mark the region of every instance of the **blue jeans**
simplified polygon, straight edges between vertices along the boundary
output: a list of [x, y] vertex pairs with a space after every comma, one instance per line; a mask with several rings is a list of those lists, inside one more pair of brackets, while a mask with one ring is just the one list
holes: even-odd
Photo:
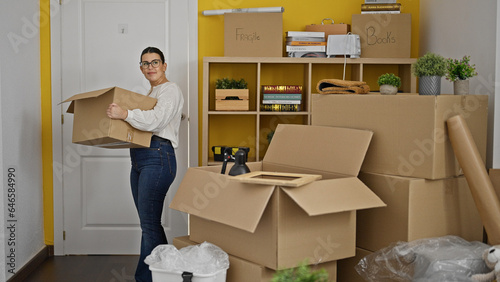
[[167, 244], [167, 239], [163, 228], [161, 224], [161, 217], [165, 198], [171, 184], [175, 178], [177, 165], [174, 149], [169, 140], [161, 141], [152, 140], [149, 148], [134, 148], [130, 149], [130, 153], [132, 165], [130, 177], [131, 186], [134, 202], [138, 212], [142, 233], [140, 255], [138, 264], [135, 275], [136, 281], [152, 281], [152, 276], [148, 265], [144, 263], [144, 259], [148, 256], [155, 247], [161, 244]]

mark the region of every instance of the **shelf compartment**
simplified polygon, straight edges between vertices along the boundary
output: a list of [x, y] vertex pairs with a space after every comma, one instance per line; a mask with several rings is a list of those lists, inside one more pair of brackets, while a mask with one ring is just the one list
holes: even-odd
[[[324, 79], [343, 79], [344, 75], [344, 64], [339, 65], [339, 64], [332, 65], [330, 64], [314, 64], [312, 68], [311, 89], [312, 93], [317, 93], [317, 89], [316, 89], [318, 82]], [[359, 80], [359, 73], [360, 73], [358, 65], [346, 64], [345, 71], [345, 80]]]
[[217, 129], [217, 134], [215, 134], [208, 132], [208, 143], [206, 148], [208, 151], [208, 158], [213, 160], [214, 156], [211, 147], [216, 146], [250, 147], [248, 157], [255, 160], [257, 147], [256, 140], [256, 125], [257, 120], [255, 115], [209, 115], [208, 126], [211, 129]]
[[298, 115], [286, 114], [288, 115], [278, 114], [273, 115], [261, 115], [259, 125], [259, 156], [261, 161], [264, 157], [266, 152], [269, 146], [268, 138], [268, 134], [276, 129], [278, 124], [300, 124], [305, 125], [310, 124], [309, 118], [307, 114]]
[[308, 90], [310, 81], [309, 82], [310, 65], [305, 63], [287, 63], [283, 64], [273, 63], [262, 63], [260, 68], [260, 83], [258, 91], [259, 95], [259, 113], [275, 113], [277, 112], [272, 112], [260, 110], [260, 103], [261, 105], [263, 100], [262, 85], [298, 85], [302, 86], [302, 91], [301, 110], [298, 112], [308, 112], [309, 108], [309, 99], [308, 101], [309, 94]]
[[257, 83], [257, 64], [245, 63], [230, 64], [224, 63], [211, 63], [210, 66], [209, 79], [208, 83], [209, 93], [208, 106], [210, 111], [215, 111], [215, 84], [217, 79], [226, 78], [232, 79], [239, 80], [243, 78], [248, 83], [249, 95], [249, 111], [256, 111], [256, 95], [257, 91], [256, 87]]

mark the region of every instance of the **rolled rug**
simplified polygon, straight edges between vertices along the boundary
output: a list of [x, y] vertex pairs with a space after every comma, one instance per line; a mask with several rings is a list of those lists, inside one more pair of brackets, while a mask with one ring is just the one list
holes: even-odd
[[316, 89], [317, 88], [318, 93], [323, 94], [366, 94], [371, 90], [366, 82], [360, 81], [352, 81], [337, 79], [323, 79], [318, 82]]
[[486, 169], [485, 164], [480, 155], [474, 140], [464, 118], [460, 114], [447, 119], [448, 134], [457, 159], [462, 168], [476, 206], [488, 236], [488, 243], [492, 245], [500, 244], [500, 201], [496, 194]]

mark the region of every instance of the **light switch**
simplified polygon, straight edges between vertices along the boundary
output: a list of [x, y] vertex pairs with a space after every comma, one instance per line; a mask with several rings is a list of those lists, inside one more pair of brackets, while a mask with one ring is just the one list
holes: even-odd
[[121, 34], [128, 34], [128, 24], [118, 24], [118, 33]]

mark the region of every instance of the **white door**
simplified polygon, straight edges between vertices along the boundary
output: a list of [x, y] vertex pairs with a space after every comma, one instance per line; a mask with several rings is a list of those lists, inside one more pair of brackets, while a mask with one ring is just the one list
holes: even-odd
[[[168, 66], [166, 74], [168, 79], [179, 84], [183, 92], [186, 103], [183, 113], [189, 118], [189, 59], [188, 1], [182, 0], [67, 0], [62, 2], [61, 9], [60, 61], [61, 67], [61, 101], [75, 94], [115, 86], [145, 94], [150, 85], [139, 70], [140, 53], [145, 47], [154, 46], [164, 51]], [[130, 161], [128, 149], [105, 149], [71, 144], [73, 115], [65, 113], [68, 105], [63, 103], [62, 110], [64, 121], [62, 127], [62, 165], [60, 169], [62, 174], [63, 222], [63, 254], [138, 254], [140, 245], [140, 231], [139, 222], [131, 194], [129, 181]], [[169, 239], [187, 234], [187, 215], [168, 209], [168, 206], [188, 165], [188, 149], [189, 119], [185, 118], [181, 124], [180, 146], [177, 151], [178, 172], [176, 179], [167, 196], [162, 221]]]

